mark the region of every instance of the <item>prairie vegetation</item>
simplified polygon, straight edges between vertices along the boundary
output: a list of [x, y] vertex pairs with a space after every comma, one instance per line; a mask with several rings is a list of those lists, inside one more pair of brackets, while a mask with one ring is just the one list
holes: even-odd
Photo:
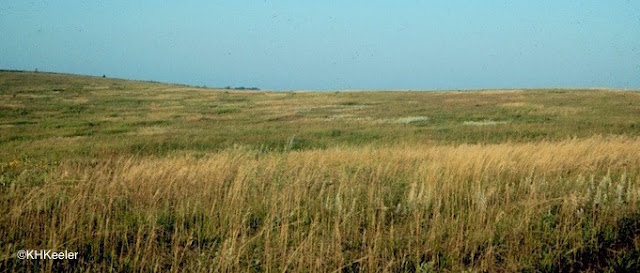
[[[0, 271], [95, 271], [296, 272], [515, 272], [640, 271], [640, 93], [603, 90], [549, 90], [442, 92], [242, 92], [66, 75], [1, 72], [0, 83]], [[19, 249], [46, 249], [79, 251], [78, 261], [18, 260], [15, 255]]]

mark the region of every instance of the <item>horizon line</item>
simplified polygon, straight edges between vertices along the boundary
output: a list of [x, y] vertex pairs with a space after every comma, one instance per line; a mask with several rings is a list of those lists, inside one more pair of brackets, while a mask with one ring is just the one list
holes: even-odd
[[439, 89], [350, 89], [352, 88], [323, 90], [315, 89], [263, 89], [259, 87], [234, 87], [228, 86], [224, 87], [220, 87], [171, 82], [167, 82], [156, 80], [137, 79], [113, 77], [109, 77], [105, 74], [101, 75], [79, 74], [75, 73], [39, 70], [28, 70], [0, 68], [0, 73], [4, 72], [23, 73], [63, 75], [111, 79], [136, 82], [163, 84], [203, 89], [222, 90], [228, 90], [242, 92], [460, 92], [483, 91], [524, 91], [547, 90], [569, 90], [573, 91], [584, 90], [591, 90], [595, 91], [599, 90], [610, 91], [640, 91], [640, 88], [625, 88], [601, 87], [560, 87], [556, 86], [540, 87], [524, 87], [502, 88], [475, 88]]

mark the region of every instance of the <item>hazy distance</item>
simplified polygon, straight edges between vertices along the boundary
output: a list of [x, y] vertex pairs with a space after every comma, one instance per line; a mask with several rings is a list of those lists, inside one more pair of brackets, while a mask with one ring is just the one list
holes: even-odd
[[223, 1], [79, 1], [5, 1], [0, 4], [0, 68], [60, 72], [211, 86], [243, 86], [274, 90], [411, 89], [415, 90], [558, 87], [591, 87], [640, 88], [640, 1], [404, 1], [400, 3], [392, 1]]

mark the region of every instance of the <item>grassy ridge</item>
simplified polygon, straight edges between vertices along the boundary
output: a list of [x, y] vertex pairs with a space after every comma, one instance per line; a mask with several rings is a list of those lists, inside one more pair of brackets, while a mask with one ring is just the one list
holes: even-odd
[[0, 158], [12, 159], [16, 156], [47, 159], [90, 158], [102, 157], [106, 154], [159, 155], [175, 151], [214, 152], [241, 145], [255, 149], [282, 150], [295, 137], [294, 149], [332, 148], [337, 146], [386, 145], [398, 143], [439, 144], [522, 142], [537, 140], [560, 140], [572, 137], [589, 137], [595, 135], [640, 135], [640, 122], [634, 118], [640, 116], [640, 93], [598, 90], [549, 90], [458, 92], [302, 92], [294, 93], [256, 92], [207, 89], [110, 79], [79, 77], [65, 75], [3, 72], [0, 76], [1, 103], [0, 108]]
[[[456, 92], [243, 93], [107, 79], [42, 74], [0, 73], [0, 149], [0, 270], [5, 271], [222, 271], [401, 272], [464, 271], [481, 272], [636, 271], [640, 269], [640, 143], [635, 118], [640, 116], [639, 94], [632, 92], [575, 90]], [[79, 261], [20, 261], [13, 256], [19, 249], [43, 249], [80, 251]]]

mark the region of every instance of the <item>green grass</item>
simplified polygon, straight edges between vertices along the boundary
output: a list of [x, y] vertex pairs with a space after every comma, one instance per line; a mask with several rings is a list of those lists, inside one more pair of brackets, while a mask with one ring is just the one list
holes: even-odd
[[[161, 142], [167, 139], [180, 139], [185, 145], [157, 145], [161, 152], [191, 150], [214, 152], [238, 145], [257, 147], [285, 142], [293, 136], [306, 140], [301, 149], [309, 149], [341, 146], [384, 145], [391, 143], [437, 143], [444, 144], [522, 142], [541, 140], [551, 140], [598, 135], [639, 135], [640, 122], [630, 117], [640, 116], [640, 94], [633, 92], [598, 90], [542, 90], [466, 92], [357, 92], [319, 93], [235, 92], [108, 79], [53, 74], [1, 72], [0, 77], [2, 103], [0, 107], [0, 157], [10, 161], [16, 154], [50, 160], [51, 149], [68, 157], [78, 156], [76, 149], [63, 145], [49, 145], [61, 138], [82, 146], [103, 145], [118, 154], [135, 153], [142, 143]], [[389, 122], [412, 117], [425, 117], [420, 122]], [[9, 147], [22, 147], [19, 151], [7, 152]], [[323, 133], [340, 130], [340, 136]], [[494, 124], [478, 125], [484, 121], [496, 122]], [[101, 156], [98, 148], [91, 156]], [[215, 142], [217, 145], [200, 145], [206, 142]]]

